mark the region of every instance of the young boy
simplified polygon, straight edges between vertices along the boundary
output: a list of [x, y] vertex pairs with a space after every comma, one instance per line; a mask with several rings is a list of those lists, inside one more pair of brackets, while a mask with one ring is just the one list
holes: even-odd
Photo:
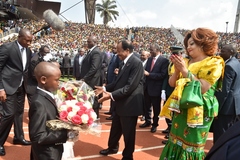
[[34, 73], [38, 82], [37, 90], [32, 100], [29, 112], [29, 131], [30, 139], [32, 143], [31, 152], [31, 159], [38, 160], [61, 160], [63, 151], [63, 143], [65, 143], [68, 137], [67, 136], [68, 131], [66, 129], [58, 130], [52, 130], [46, 127], [46, 121], [55, 119], [59, 116], [58, 113], [56, 104], [54, 100], [53, 92], [57, 91], [59, 84], [59, 80], [61, 76], [61, 72], [59, 68], [54, 64], [47, 62], [41, 62], [35, 67]]

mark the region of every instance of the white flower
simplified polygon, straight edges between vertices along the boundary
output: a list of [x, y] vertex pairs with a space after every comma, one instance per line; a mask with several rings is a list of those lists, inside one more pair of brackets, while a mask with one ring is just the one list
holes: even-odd
[[65, 101], [65, 102], [67, 106], [72, 106], [70, 107], [74, 106], [77, 102], [77, 100], [69, 100]]
[[82, 123], [87, 124], [89, 119], [88, 115], [87, 114], [83, 114], [81, 117], [82, 121]]
[[67, 117], [70, 122], [72, 118], [75, 114], [76, 116], [76, 113], [72, 111], [70, 112], [69, 112]]
[[90, 115], [94, 122], [97, 118], [97, 116], [95, 112], [93, 110], [92, 112], [91, 110]]
[[76, 112], [80, 110], [80, 107], [76, 105], [73, 105], [72, 107], [72, 111], [78, 113]]
[[59, 108], [60, 113], [62, 111], [67, 111], [68, 106], [66, 105], [61, 105]]
[[88, 101], [86, 101], [85, 100], [84, 105], [87, 109], [91, 109], [92, 108], [92, 104]]
[[45, 61], [51, 61], [49, 60], [53, 59], [53, 57], [51, 53], [46, 54], [43, 58], [44, 60]]

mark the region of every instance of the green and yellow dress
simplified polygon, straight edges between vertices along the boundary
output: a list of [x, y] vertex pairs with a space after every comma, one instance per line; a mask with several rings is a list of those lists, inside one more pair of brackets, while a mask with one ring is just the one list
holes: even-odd
[[[191, 108], [185, 108], [184, 106], [180, 106], [178, 101], [172, 101], [174, 95], [174, 100], [176, 100], [177, 93], [182, 93], [183, 88], [180, 83], [187, 82], [186, 78], [180, 78], [179, 85], [177, 85], [169, 98], [163, 107], [160, 116], [172, 119], [172, 125], [168, 141], [164, 148], [160, 157], [160, 160], [203, 160], [205, 157], [204, 149], [209, 130], [214, 117], [217, 116], [218, 110], [218, 104], [217, 100], [214, 95], [215, 90], [221, 87], [220, 83], [219, 83], [223, 76], [224, 64], [223, 59], [217, 56], [212, 56], [205, 59], [199, 62], [193, 63], [187, 67], [192, 74], [200, 79], [204, 79], [209, 82], [212, 86], [207, 92], [203, 94], [204, 105]], [[171, 110], [172, 103], [175, 103], [175, 106], [179, 106], [178, 110]], [[171, 115], [171, 111], [173, 111], [173, 115]], [[178, 95], [179, 100], [181, 95]], [[188, 64], [188, 61], [185, 62]]]

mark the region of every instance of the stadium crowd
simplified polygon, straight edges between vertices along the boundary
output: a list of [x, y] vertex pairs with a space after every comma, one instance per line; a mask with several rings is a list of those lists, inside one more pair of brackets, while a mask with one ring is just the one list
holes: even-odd
[[[103, 24], [90, 24], [78, 23], [66, 22], [66, 27], [64, 31], [56, 32], [50, 28], [41, 30], [45, 23], [45, 20], [37, 21], [31, 20], [29, 21], [22, 21], [7, 23], [1, 23], [1, 28], [13, 28], [13, 24], [17, 33], [20, 28], [26, 28], [32, 31], [32, 32], [36, 32], [34, 36], [34, 40], [31, 46], [33, 51], [37, 51], [41, 45], [49, 45], [51, 52], [54, 55], [58, 54], [63, 55], [66, 53], [73, 55], [77, 53], [77, 49], [83, 47], [86, 43], [87, 36], [91, 33], [95, 34], [99, 40], [99, 46], [101, 46], [102, 51], [109, 52], [112, 46], [115, 42], [124, 38], [129, 39], [133, 42], [135, 48], [133, 49], [137, 52], [140, 52], [142, 50], [149, 50], [149, 45], [155, 42], [161, 46], [162, 52], [166, 54], [170, 53], [169, 47], [175, 45], [180, 46], [184, 45], [176, 39], [170, 28], [163, 28], [143, 27], [121, 28], [114, 28], [102, 25]], [[221, 43], [225, 44], [229, 43], [233, 43], [237, 44], [237, 49], [240, 44], [240, 33], [232, 33], [216, 32], [219, 36]], [[14, 36], [7, 39], [1, 40], [0, 44], [12, 41], [18, 37]], [[188, 30], [182, 29], [177, 30], [184, 36]], [[3, 33], [9, 29], [2, 29]]]
[[[138, 68], [141, 72], [140, 73], [146, 77], [150, 77], [150, 73], [157, 74], [164, 73], [161, 80], [152, 78], [146, 78], [144, 84], [150, 86], [161, 81], [160, 86], [162, 87], [165, 78], [168, 79], [168, 73], [169, 61], [165, 58], [160, 56], [162, 52], [165, 55], [170, 55], [175, 50], [170, 47], [175, 46], [184, 48], [185, 44], [177, 39], [171, 29], [171, 28], [136, 27], [128, 28], [113, 28], [108, 26], [96, 24], [90, 24], [65, 22], [66, 26], [63, 31], [56, 31], [47, 26], [46, 22], [43, 20], [35, 21], [31, 20], [29, 21], [14, 21], [10, 23], [1, 23], [2, 33], [9, 31], [4, 28], [15, 28], [16, 33], [20, 30], [21, 36], [14, 34], [8, 38], [2, 39], [1, 38], [0, 45], [17, 40], [21, 42], [24, 35], [25, 39], [32, 36], [29, 32], [33, 33], [33, 40], [29, 47], [34, 54], [38, 53], [42, 50], [44, 54], [40, 55], [42, 59], [49, 51], [52, 54], [54, 59], [58, 61], [60, 65], [65, 62], [69, 62], [70, 58], [73, 66], [74, 58], [76, 56], [79, 64], [78, 68], [82, 71], [88, 70], [93, 62], [87, 59], [92, 56], [98, 55], [98, 59], [96, 67], [99, 73], [97, 76], [101, 77], [98, 85], [103, 85], [106, 75], [102, 74], [102, 70], [108, 73], [107, 66], [103, 66], [103, 60], [106, 59], [102, 54], [111, 55], [107, 57], [109, 61], [113, 55], [114, 48], [119, 50], [123, 48], [123, 42], [130, 46], [128, 52], [132, 54], [132, 47], [138, 58], [142, 51], [150, 51], [151, 56], [148, 59], [144, 72], [134, 65], [134, 68]], [[224, 46], [224, 44], [234, 43], [239, 52], [240, 39], [239, 41], [239, 33], [228, 33], [216, 32], [215, 40], [219, 35], [219, 47]], [[156, 85], [151, 87], [155, 88], [148, 92], [150, 93], [144, 92], [145, 100], [149, 97], [149, 108], [154, 104], [160, 104], [159, 102], [162, 98], [161, 92], [162, 88], [156, 89]], [[143, 113], [146, 122], [138, 127], [143, 128], [152, 126], [150, 132], [156, 132], [158, 124], [153, 125], [149, 122], [147, 122], [147, 113]], [[84, 57], [82, 58], [75, 55], [82, 50], [84, 52], [95, 52], [95, 54], [88, 54], [88, 58]], [[158, 121], [158, 117], [160, 110], [158, 105], [154, 108], [155, 120]], [[100, 154], [105, 155], [115, 153], [108, 150], [101, 150]], [[188, 30], [182, 29], [177, 30], [184, 36], [188, 33]], [[139, 64], [143, 69], [141, 61], [135, 57], [134, 57]], [[116, 43], [123, 39], [127, 39], [131, 41], [121, 41], [116, 47]], [[157, 96], [149, 94], [154, 90], [157, 92]], [[2, 155], [5, 155], [4, 147], [0, 145], [2, 151]], [[161, 63], [155, 63], [157, 58], [162, 59]], [[153, 97], [159, 100], [151, 102]], [[227, 58], [232, 58], [235, 52]], [[79, 63], [81, 59], [87, 61]], [[232, 51], [233, 49], [225, 47], [228, 50]], [[219, 71], [219, 76], [221, 76], [222, 71]], [[197, 47], [201, 48], [202, 46], [198, 44]], [[202, 50], [198, 49], [205, 56]], [[22, 28], [25, 33], [21, 33]], [[82, 74], [80, 79], [84, 78]], [[98, 47], [102, 51], [98, 51]], [[25, 145], [29, 145], [25, 142], [24, 140]], [[208, 36], [207, 38], [203, 40], [208, 40]], [[222, 68], [224, 65], [220, 64]], [[89, 37], [90, 34], [93, 37]], [[86, 65], [90, 65], [87, 68]], [[156, 66], [154, 71], [154, 65]], [[69, 78], [69, 72], [68, 74], [68, 80]], [[133, 117], [137, 117], [135, 114]], [[164, 65], [162, 66], [157, 66], [158, 65]], [[212, 56], [216, 53], [214, 52]], [[113, 73], [115, 74], [115, 69]]]

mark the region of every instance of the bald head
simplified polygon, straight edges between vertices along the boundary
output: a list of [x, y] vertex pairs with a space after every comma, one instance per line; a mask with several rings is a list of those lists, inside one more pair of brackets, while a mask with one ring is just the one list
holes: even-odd
[[220, 55], [225, 61], [231, 57], [236, 56], [237, 55], [237, 51], [235, 45], [231, 44], [226, 44], [228, 45], [224, 45], [221, 50]]
[[37, 80], [39, 81], [41, 78], [43, 76], [49, 78], [47, 77], [53, 76], [57, 74], [61, 73], [61, 72], [58, 66], [52, 63], [48, 62], [40, 62], [35, 68], [34, 73]]
[[25, 28], [24, 29], [20, 29], [19, 34], [19, 36], [27, 36], [32, 35], [30, 31], [31, 30], [29, 30]]

